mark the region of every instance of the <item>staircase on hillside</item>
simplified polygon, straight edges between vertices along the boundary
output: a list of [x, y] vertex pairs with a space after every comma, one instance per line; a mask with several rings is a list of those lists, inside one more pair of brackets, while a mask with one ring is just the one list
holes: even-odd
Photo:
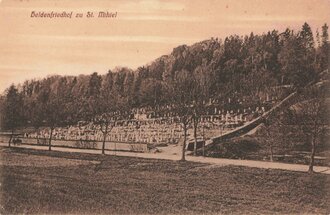
[[259, 125], [269, 116], [280, 108], [286, 105], [294, 98], [297, 93], [298, 92], [293, 92], [295, 93], [292, 93], [280, 102], [273, 107], [271, 109], [255, 119], [235, 129], [221, 135], [211, 138], [211, 141], [206, 142], [206, 145], [215, 144], [216, 144], [225, 140], [232, 139], [230, 138], [238, 137], [247, 133], [258, 126]]
[[[235, 129], [221, 135], [212, 138], [210, 139], [212, 140], [206, 141], [206, 145], [211, 146], [215, 144], [217, 144], [223, 141], [238, 137], [248, 133], [249, 132], [254, 129], [262, 123], [268, 117], [272, 114], [286, 106], [290, 104], [291, 101], [295, 98], [299, 91], [295, 91], [286, 97], [268, 111], [263, 114], [255, 119]], [[306, 85], [306, 87], [313, 85], [318, 85], [323, 84], [328, 81], [322, 79], [322, 77], [326, 77], [329, 71], [327, 70], [326, 70], [321, 73], [320, 72], [320, 76], [319, 80], [311, 82]]]

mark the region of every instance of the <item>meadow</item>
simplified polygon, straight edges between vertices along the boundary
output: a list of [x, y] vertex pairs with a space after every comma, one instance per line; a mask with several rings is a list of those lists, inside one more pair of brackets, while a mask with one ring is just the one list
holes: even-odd
[[1, 147], [0, 151], [1, 189], [0, 214], [15, 214], [19, 213], [30, 214], [42, 213], [63, 214], [110, 214], [230, 214], [274, 214], [293, 213], [324, 214], [330, 212], [328, 204], [330, 199], [330, 175], [320, 174], [314, 174], [233, 166], [219, 166], [190, 162], [173, 161], [104, 155], [47, 151]]

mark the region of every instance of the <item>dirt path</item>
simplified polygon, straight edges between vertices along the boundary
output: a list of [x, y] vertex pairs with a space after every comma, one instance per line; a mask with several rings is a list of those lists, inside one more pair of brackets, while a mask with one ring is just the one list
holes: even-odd
[[[246, 160], [226, 159], [222, 158], [218, 158], [200, 157], [186, 156], [186, 161], [205, 163], [222, 166], [229, 165], [243, 166], [250, 167], [268, 169], [279, 169], [284, 170], [306, 172], [308, 169], [308, 165], [295, 164], [291, 164], [272, 162], [260, 161]], [[106, 151], [106, 154], [111, 155], [121, 156], [136, 157], [154, 159], [176, 160], [180, 160], [181, 156], [180, 155], [181, 153], [176, 154], [160, 153], [144, 153], [126, 152], [110, 151]], [[101, 154], [101, 150], [85, 149], [80, 149], [60, 147], [52, 147], [52, 151], [71, 152], [87, 153], [96, 154]], [[22, 148], [26, 148], [40, 150], [47, 150], [49, 146], [42, 146], [28, 145], [22, 144], [14, 147]], [[330, 174], [330, 167], [315, 166], [314, 171], [319, 173]], [[8, 146], [8, 144], [4, 143], [0, 143], [0, 146]]]

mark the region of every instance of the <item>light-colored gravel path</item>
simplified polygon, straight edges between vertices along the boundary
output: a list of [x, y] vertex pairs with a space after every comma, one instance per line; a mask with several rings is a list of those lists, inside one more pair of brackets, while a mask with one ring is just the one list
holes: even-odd
[[[249, 167], [269, 169], [277, 169], [303, 172], [307, 172], [308, 168], [308, 165], [294, 164], [289, 164], [283, 163], [262, 161], [244, 160], [218, 158], [200, 157], [186, 156], [186, 160], [188, 161], [204, 163], [222, 166], [229, 165], [244, 166]], [[153, 159], [178, 160], [181, 158], [181, 153], [176, 154], [158, 153], [138, 153], [132, 152], [106, 151], [106, 154], [109, 155], [123, 156], [144, 158]], [[96, 154], [101, 154], [101, 150], [86, 149], [82, 149], [59, 147], [52, 147], [52, 151], [71, 152], [87, 153]], [[17, 147], [24, 148], [40, 150], [46, 150], [49, 148], [46, 146], [41, 146], [20, 144], [12, 147]], [[330, 174], [330, 167], [314, 166], [314, 171], [319, 173]], [[0, 146], [8, 146], [8, 144], [4, 143], [0, 143]]]

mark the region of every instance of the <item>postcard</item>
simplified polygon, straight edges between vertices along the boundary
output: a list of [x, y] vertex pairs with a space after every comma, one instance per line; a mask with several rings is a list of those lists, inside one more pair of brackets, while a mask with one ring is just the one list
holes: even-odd
[[330, 45], [329, 40], [330, 0], [138, 0], [0, 0], [0, 214], [329, 214], [330, 146], [330, 108], [329, 77]]

